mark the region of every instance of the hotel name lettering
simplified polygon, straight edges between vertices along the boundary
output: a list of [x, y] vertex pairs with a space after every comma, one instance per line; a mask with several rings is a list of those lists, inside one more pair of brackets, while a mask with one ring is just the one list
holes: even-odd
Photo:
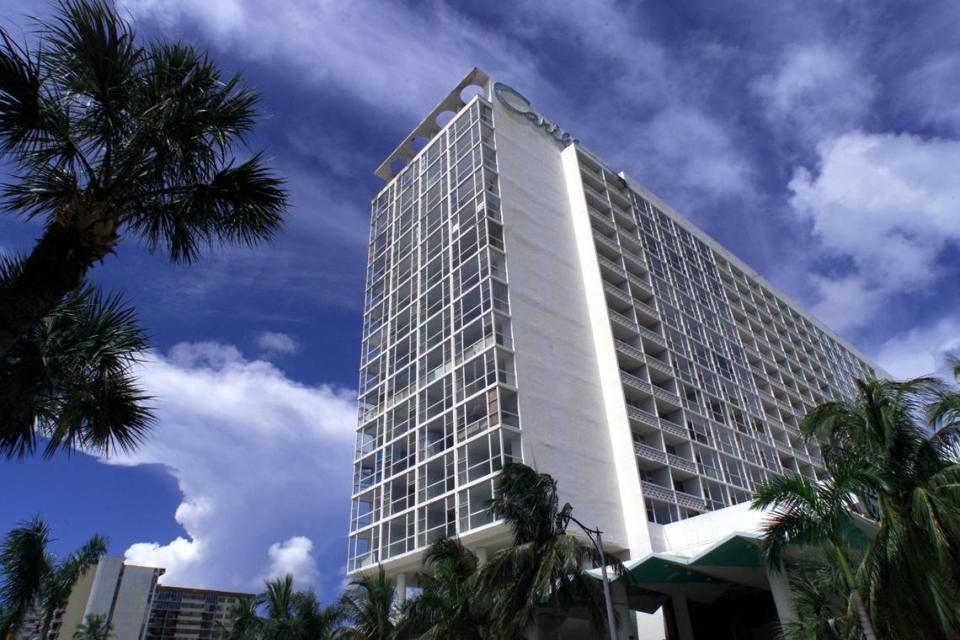
[[513, 88], [500, 82], [495, 82], [493, 87], [495, 95], [499, 101], [512, 111], [531, 121], [536, 127], [541, 128], [564, 146], [577, 143], [579, 141], [557, 125], [532, 108], [530, 101]]

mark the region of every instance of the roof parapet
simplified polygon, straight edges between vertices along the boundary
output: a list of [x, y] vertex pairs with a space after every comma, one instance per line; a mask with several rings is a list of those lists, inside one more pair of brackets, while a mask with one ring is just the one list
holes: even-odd
[[460, 97], [463, 90], [471, 85], [481, 87], [489, 97], [489, 90], [490, 78], [485, 72], [475, 66], [464, 78], [401, 143], [376, 169], [375, 174], [387, 182], [398, 174], [392, 167], [399, 160], [409, 161], [420, 152], [413, 148], [413, 141], [422, 138], [432, 139], [443, 127], [436, 122], [437, 116], [446, 111], [459, 112], [467, 103]]

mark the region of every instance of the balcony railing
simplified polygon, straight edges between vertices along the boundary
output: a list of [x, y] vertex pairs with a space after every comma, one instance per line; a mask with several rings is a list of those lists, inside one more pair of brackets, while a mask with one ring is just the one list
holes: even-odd
[[637, 360], [644, 361], [644, 355], [643, 351], [621, 340], [615, 340], [617, 350]]
[[633, 274], [628, 274], [628, 279], [631, 284], [643, 290], [653, 296], [653, 290], [651, 286], [646, 282], [642, 280], [637, 276]]
[[645, 314], [649, 317], [655, 319], [659, 319], [659, 315], [656, 309], [652, 306], [638, 300], [634, 300], [634, 305], [637, 309]]
[[659, 424], [660, 428], [664, 431], [671, 434], [685, 439], [689, 439], [689, 432], [682, 426], [665, 419], [660, 419]]
[[620, 248], [618, 244], [614, 240], [595, 230], [594, 235], [595, 239], [605, 246], [613, 250], [614, 251], [619, 252]]
[[644, 496], [654, 499], [670, 502], [675, 502], [676, 496], [675, 492], [672, 490], [648, 481], [641, 481], [642, 489]]
[[624, 371], [621, 371], [621, 377], [624, 384], [633, 388], [649, 394], [652, 393], [650, 383], [643, 380], [638, 377]]
[[598, 260], [601, 266], [605, 267], [610, 270], [616, 273], [623, 278], [627, 277], [626, 272], [622, 266], [618, 264], [606, 257], [602, 255], [598, 255]]
[[610, 283], [604, 283], [604, 290], [627, 304], [632, 304], [634, 300], [630, 294]]
[[639, 330], [640, 334], [661, 346], [666, 346], [666, 340], [663, 336], [656, 332], [640, 325]]
[[586, 193], [593, 196], [606, 203], [607, 199], [606, 195], [602, 193], [587, 183], [585, 182], [583, 183]]
[[636, 265], [641, 267], [643, 269], [647, 269], [647, 263], [645, 259], [640, 255], [628, 249], [624, 248], [622, 252], [624, 259]]
[[635, 442], [634, 445], [635, 454], [640, 457], [648, 460], [658, 462], [663, 464], [667, 464], [667, 453], [645, 444]]
[[631, 405], [628, 405], [627, 410], [630, 419], [645, 425], [656, 428], [660, 426], [661, 422], [657, 416], [649, 412]]
[[637, 332], [638, 326], [636, 322], [632, 319], [616, 311], [609, 309], [608, 311], [610, 316], [610, 320], [626, 328], [631, 329], [635, 332]]
[[702, 497], [680, 491], [676, 491], [675, 494], [679, 506], [695, 510], [704, 511], [706, 510], [706, 502]]
[[658, 398], [679, 407], [683, 406], [679, 395], [661, 388], [657, 386], [653, 386], [653, 395]]
[[653, 356], [647, 355], [646, 360], [647, 365], [652, 369], [659, 371], [667, 375], [674, 376], [674, 368], [668, 363], [663, 362]]
[[692, 461], [677, 455], [668, 453], [667, 458], [669, 465], [682, 470], [692, 473], [696, 473], [696, 464]]

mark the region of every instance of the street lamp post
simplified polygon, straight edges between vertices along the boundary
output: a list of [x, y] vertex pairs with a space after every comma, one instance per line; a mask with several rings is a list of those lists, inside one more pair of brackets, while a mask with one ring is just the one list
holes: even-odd
[[565, 533], [567, 526], [571, 521], [578, 525], [598, 551], [600, 558], [603, 589], [608, 625], [609, 640], [616, 640], [616, 629], [606, 561], [602, 543], [602, 531], [598, 528], [590, 529], [572, 515], [573, 506], [567, 502], [557, 517], [557, 523], [560, 530]]

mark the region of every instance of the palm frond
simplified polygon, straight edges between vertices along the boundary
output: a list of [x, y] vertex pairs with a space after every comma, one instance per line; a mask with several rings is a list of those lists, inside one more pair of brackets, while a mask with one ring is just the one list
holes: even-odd
[[[148, 345], [147, 337], [137, 323], [133, 310], [118, 296], [105, 296], [93, 286], [85, 285], [65, 298], [62, 303], [0, 360], [0, 456], [21, 457], [34, 451], [40, 437], [48, 439], [44, 452], [49, 456], [59, 450], [81, 449], [107, 455], [116, 450], [129, 450], [137, 445], [150, 427], [154, 416], [147, 406], [149, 398], [134, 381], [132, 366], [140, 360]], [[0, 264], [0, 286], [20, 268], [20, 260], [4, 259]]]

